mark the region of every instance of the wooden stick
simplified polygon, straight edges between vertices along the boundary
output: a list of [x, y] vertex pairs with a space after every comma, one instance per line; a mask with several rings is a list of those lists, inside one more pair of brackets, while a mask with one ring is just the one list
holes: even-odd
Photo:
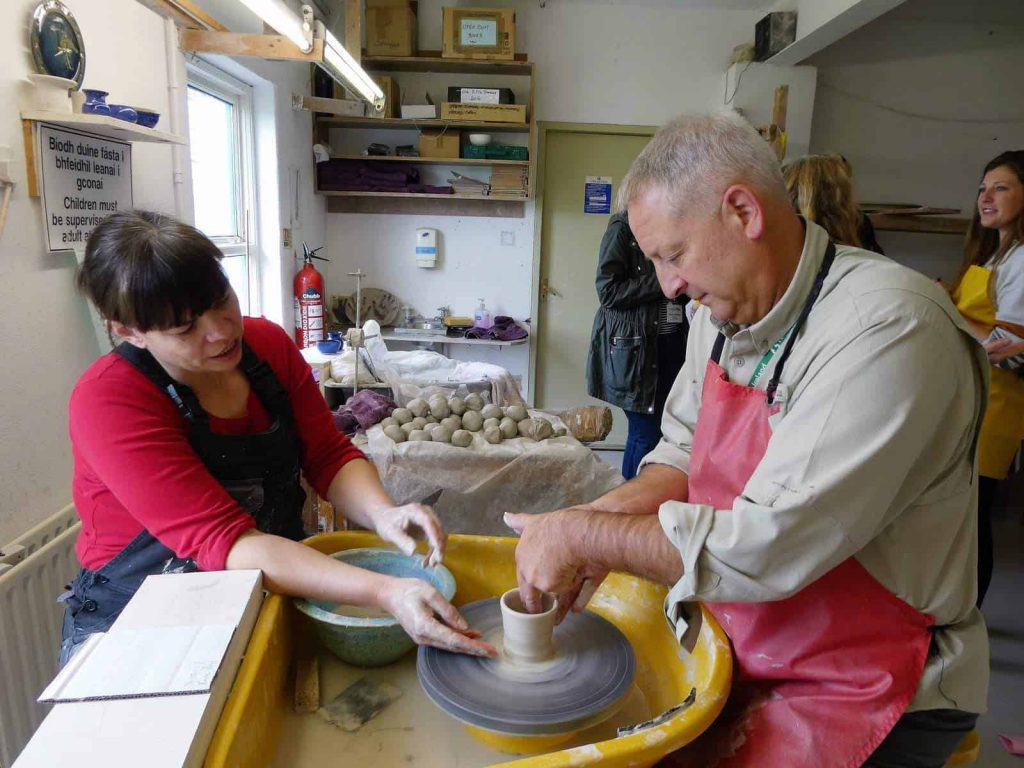
[[0, 182], [5, 186], [2, 201], [0, 204], [0, 235], [3, 232], [5, 224], [8, 207], [14, 185], [12, 181]]

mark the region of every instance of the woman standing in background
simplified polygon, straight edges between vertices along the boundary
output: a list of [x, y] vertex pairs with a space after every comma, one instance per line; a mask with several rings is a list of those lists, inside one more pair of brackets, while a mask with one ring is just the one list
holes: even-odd
[[971, 223], [967, 235], [964, 265], [951, 293], [957, 307], [987, 351], [992, 368], [988, 405], [979, 438], [978, 455], [979, 489], [979, 582], [978, 605], [982, 603], [990, 581], [993, 567], [991, 513], [998, 481], [1005, 478], [1024, 435], [1024, 348], [1024, 150], [1003, 152], [985, 166]]
[[685, 301], [668, 300], [663, 293], [653, 266], [640, 249], [629, 227], [627, 214], [621, 211], [611, 217], [600, 247], [596, 281], [596, 288], [600, 304], [594, 322], [587, 366], [588, 394], [624, 409], [628, 423], [628, 433], [622, 464], [622, 474], [628, 480], [635, 476], [641, 460], [661, 440], [661, 417], [668, 394], [684, 360], [688, 325], [684, 312]]

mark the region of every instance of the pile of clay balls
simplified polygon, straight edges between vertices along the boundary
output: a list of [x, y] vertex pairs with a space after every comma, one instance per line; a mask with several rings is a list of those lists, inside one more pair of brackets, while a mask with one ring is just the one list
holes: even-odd
[[538, 417], [531, 418], [525, 407], [517, 405], [504, 407], [485, 403], [479, 394], [472, 393], [464, 398], [456, 396], [448, 398], [437, 393], [428, 399], [417, 398], [409, 401], [406, 407], [395, 409], [390, 416], [380, 422], [385, 435], [396, 443], [408, 441], [430, 441], [450, 444], [459, 447], [469, 447], [473, 441], [473, 433], [480, 432], [487, 443], [496, 444], [503, 440], [521, 437], [538, 441], [566, 435], [565, 427], [554, 428], [549, 420]]

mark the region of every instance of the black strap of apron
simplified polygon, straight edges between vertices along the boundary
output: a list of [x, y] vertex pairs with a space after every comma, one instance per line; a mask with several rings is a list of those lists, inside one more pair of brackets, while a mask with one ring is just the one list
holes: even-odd
[[[792, 329], [783, 352], [778, 361], [766, 391], [768, 405], [772, 404], [787, 360], [790, 354], [796, 338], [804, 325], [808, 316], [820, 293], [827, 275], [835, 258], [836, 252], [834, 243], [830, 241], [810, 292]], [[724, 347], [725, 335], [720, 331], [714, 343], [711, 355], [711, 359], [718, 365]]]

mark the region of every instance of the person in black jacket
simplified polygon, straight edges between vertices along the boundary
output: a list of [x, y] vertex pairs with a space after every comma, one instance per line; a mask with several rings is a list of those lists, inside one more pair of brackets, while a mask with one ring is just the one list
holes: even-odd
[[662, 292], [653, 266], [638, 246], [630, 229], [625, 211], [611, 217], [600, 247], [596, 284], [600, 306], [595, 317], [587, 366], [588, 394], [624, 409], [628, 422], [628, 432], [621, 472], [627, 480], [635, 476], [640, 461], [660, 441], [662, 412], [670, 389], [684, 360], [688, 325], [684, 310], [686, 296], [681, 302], [667, 299]]

